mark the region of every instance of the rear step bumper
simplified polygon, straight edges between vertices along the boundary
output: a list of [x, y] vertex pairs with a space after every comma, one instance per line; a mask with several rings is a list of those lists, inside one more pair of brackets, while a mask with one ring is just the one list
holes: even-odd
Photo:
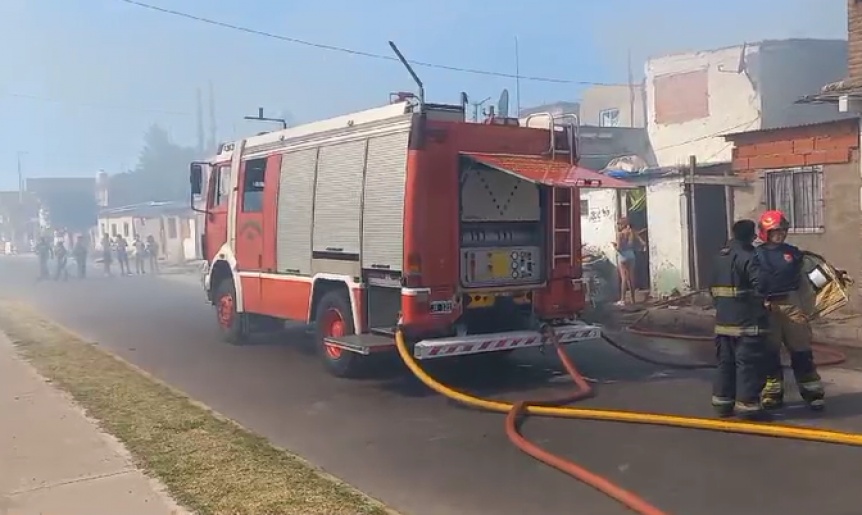
[[[418, 342], [414, 348], [414, 356], [420, 360], [456, 356], [543, 346], [552, 343], [550, 337], [544, 335], [538, 331], [516, 331], [510, 332], [428, 339]], [[599, 338], [602, 330], [597, 326], [577, 324], [553, 327], [561, 344], [567, 344]]]
[[[537, 331], [514, 331], [509, 332], [427, 339], [416, 343], [414, 347], [414, 357], [419, 360], [423, 360], [536, 347], [551, 344], [550, 338]], [[391, 351], [394, 346], [394, 340], [391, 336], [372, 334], [362, 334], [333, 338], [326, 338], [325, 342], [344, 350], [366, 355], [383, 351]], [[569, 344], [601, 337], [601, 327], [582, 324], [573, 324], [554, 327], [561, 344]]]

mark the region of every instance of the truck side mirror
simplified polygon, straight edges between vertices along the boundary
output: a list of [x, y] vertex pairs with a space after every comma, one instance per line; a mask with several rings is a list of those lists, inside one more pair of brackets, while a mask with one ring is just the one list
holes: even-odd
[[201, 164], [197, 163], [192, 163], [190, 166], [190, 176], [191, 196], [198, 196], [202, 194], [203, 174], [203, 168]]

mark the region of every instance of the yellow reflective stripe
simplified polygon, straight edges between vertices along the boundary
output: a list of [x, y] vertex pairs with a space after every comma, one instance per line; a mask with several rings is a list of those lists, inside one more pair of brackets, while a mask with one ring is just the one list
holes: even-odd
[[745, 289], [740, 289], [735, 287], [721, 286], [715, 286], [710, 288], [710, 292], [713, 297], [717, 297], [732, 298], [739, 297], [751, 294], [753, 290]]
[[767, 330], [756, 326], [744, 326], [716, 325], [714, 331], [716, 335], [731, 336], [757, 336], [766, 334]]

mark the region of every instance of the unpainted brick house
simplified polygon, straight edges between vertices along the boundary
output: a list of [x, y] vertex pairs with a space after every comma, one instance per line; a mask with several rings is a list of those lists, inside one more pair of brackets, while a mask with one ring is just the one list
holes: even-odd
[[[765, 209], [778, 209], [784, 211], [791, 223], [789, 242], [822, 255], [837, 267], [847, 270], [856, 280], [862, 280], [862, 175], [860, 165], [860, 124], [857, 117], [822, 123], [732, 134], [725, 137], [733, 143], [732, 162], [734, 173], [747, 180], [748, 186], [734, 189], [733, 210], [736, 219], [757, 219]], [[853, 310], [862, 309], [862, 297], [853, 299]]]

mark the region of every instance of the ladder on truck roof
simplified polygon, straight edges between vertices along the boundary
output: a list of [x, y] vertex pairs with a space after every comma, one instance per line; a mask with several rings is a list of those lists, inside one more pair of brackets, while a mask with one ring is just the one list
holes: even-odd
[[[575, 222], [573, 204], [575, 200], [571, 188], [553, 187], [552, 192], [552, 225], [554, 234], [552, 241], [552, 261], [554, 266], [565, 264], [574, 265], [574, 255], [572, 237], [572, 229]], [[548, 153], [551, 159], [556, 159], [557, 155], [567, 155], [572, 166], [576, 165], [578, 161], [577, 137], [579, 129], [579, 118], [573, 114], [567, 114], [556, 116], [548, 112], [529, 114], [524, 121], [525, 127], [530, 127], [530, 120], [539, 118], [547, 120], [550, 136], [549, 148]]]
[[[547, 152], [552, 159], [556, 159], [557, 155], [568, 155], [570, 164], [575, 165], [579, 161], [578, 148], [579, 118], [574, 114], [565, 114], [557, 116], [549, 112], [542, 112], [528, 115], [524, 121], [524, 127], [531, 127], [530, 122], [534, 119], [542, 119], [547, 118], [547, 126], [549, 130], [549, 149]], [[544, 127], [543, 123], [535, 128]]]

